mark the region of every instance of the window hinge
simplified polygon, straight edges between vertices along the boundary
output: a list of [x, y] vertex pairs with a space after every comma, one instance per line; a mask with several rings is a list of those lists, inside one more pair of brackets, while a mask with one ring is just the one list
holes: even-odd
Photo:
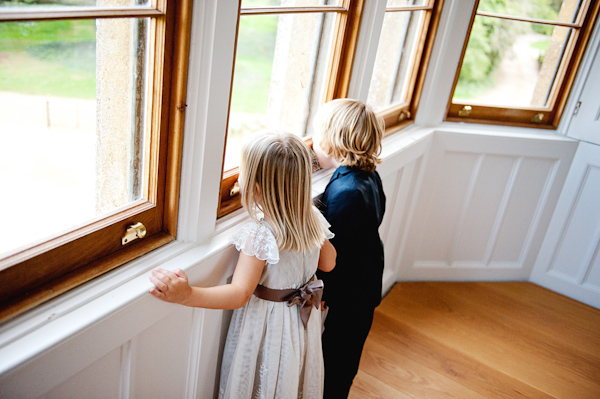
[[580, 109], [582, 102], [580, 101], [578, 101], [573, 112], [573, 115], [577, 115]]
[[145, 226], [140, 222], [133, 225], [130, 225], [125, 234], [122, 238], [122, 245], [125, 245], [130, 242], [136, 239], [145, 237], [147, 231]]

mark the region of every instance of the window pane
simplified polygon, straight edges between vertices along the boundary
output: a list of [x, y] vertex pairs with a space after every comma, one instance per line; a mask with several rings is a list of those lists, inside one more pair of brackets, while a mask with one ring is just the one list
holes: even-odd
[[415, 12], [388, 12], [385, 16], [372, 78], [367, 101], [375, 111], [380, 111], [393, 105], [407, 101], [414, 68], [415, 59], [419, 48], [418, 44], [420, 39], [424, 21], [425, 11]]
[[145, 78], [147, 19], [106, 19], [102, 20], [69, 20], [38, 22], [13, 22], [0, 24], [0, 146], [0, 182], [4, 195], [0, 196], [0, 218], [4, 227], [0, 233], [0, 253], [12, 252], [20, 247], [50, 238], [120, 208], [145, 196], [143, 179]]
[[549, 105], [550, 93], [555, 81], [567, 42], [571, 34], [571, 29], [546, 25], [534, 24], [476, 16], [453, 99], [490, 106], [533, 107], [543, 107]]
[[342, 0], [275, 0], [242, 0], [242, 7], [249, 7], [256, 6], [260, 7], [281, 6], [320, 6], [324, 5], [333, 6], [338, 6]]
[[63, 6], [67, 7], [72, 6], [85, 6], [92, 7], [96, 6], [101, 7], [115, 7], [138, 6], [145, 6], [149, 5], [149, 0], [51, 0], [43, 1], [21, 0], [0, 0], [0, 7], [17, 7], [38, 8], [36, 9]]
[[513, 16], [524, 17], [571, 23], [575, 22], [577, 14], [583, 0], [490, 0], [481, 0], [478, 7], [478, 11], [490, 12], [509, 15]]
[[310, 122], [323, 97], [324, 81], [335, 14], [309, 13], [311, 14], [296, 14], [260, 16], [242, 16], [240, 20], [227, 145], [224, 170], [226, 171], [238, 166], [240, 146], [246, 134], [265, 128], [281, 130], [304, 136], [310, 134]]

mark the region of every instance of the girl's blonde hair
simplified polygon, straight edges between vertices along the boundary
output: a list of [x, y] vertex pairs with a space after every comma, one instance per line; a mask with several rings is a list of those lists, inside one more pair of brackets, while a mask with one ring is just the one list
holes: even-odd
[[383, 119], [377, 117], [371, 108], [358, 100], [346, 99], [337, 99], [324, 104], [318, 111], [313, 122], [316, 133], [320, 135], [320, 147], [326, 155], [332, 157], [343, 166], [354, 167], [367, 171], [374, 171], [381, 161], [378, 157], [381, 152], [382, 147], [381, 143], [384, 129]]
[[254, 221], [258, 221], [257, 207], [273, 222], [278, 248], [283, 250], [304, 251], [321, 246], [325, 238], [322, 226], [312, 206], [311, 191], [312, 159], [307, 145], [299, 138], [291, 134], [272, 131], [264, 131], [251, 135], [243, 146], [240, 170], [240, 186], [242, 193], [242, 203]]

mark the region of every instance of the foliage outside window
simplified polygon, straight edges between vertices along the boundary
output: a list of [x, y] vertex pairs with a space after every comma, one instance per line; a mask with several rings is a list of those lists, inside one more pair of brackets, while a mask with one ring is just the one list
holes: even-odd
[[580, 61], [598, 13], [598, 3], [587, 0], [480, 0], [473, 19], [468, 40], [455, 81], [454, 88], [446, 120], [488, 123], [499, 123], [534, 127], [557, 128]]
[[442, 1], [424, 0], [388, 0], [372, 77], [369, 90], [367, 103], [384, 118], [386, 125], [386, 135], [398, 130], [414, 119], [418, 105], [421, 90], [442, 6]]
[[[187, 47], [191, 1], [160, 0], [152, 3], [136, 0], [14, 0], [0, 2], [0, 183], [7, 194], [0, 198], [0, 217], [5, 227], [0, 235], [0, 322], [172, 240], [175, 234], [178, 190], [166, 190], [165, 186], [177, 187], [181, 138], [176, 132], [180, 130], [185, 92]], [[123, 238], [128, 228], [138, 222], [144, 225], [137, 239]]]
[[364, 0], [342, 0], [325, 2], [317, 0], [242, 0], [240, 11], [229, 119], [219, 213], [219, 217], [241, 207], [235, 186], [238, 174], [239, 156], [241, 143], [247, 134], [266, 128], [285, 131], [307, 138], [312, 134], [311, 121], [320, 104], [332, 99], [346, 96], [354, 50]]

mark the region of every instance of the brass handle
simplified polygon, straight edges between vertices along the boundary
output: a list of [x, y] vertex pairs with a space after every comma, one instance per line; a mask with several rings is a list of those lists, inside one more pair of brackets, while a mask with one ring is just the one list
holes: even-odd
[[540, 113], [536, 114], [532, 117], [531, 122], [538, 123], [539, 123], [543, 120], [544, 116], [544, 114], [543, 113]]
[[232, 197], [237, 196], [240, 192], [240, 188], [239, 183], [237, 180], [231, 188], [229, 192], [230, 197]]
[[122, 238], [122, 245], [125, 245], [130, 242], [138, 238], [142, 238], [146, 236], [147, 231], [145, 226], [140, 222], [133, 225], [130, 225], [125, 234]]
[[403, 111], [399, 114], [398, 118], [398, 122], [401, 122], [405, 120], [410, 118], [411, 114], [409, 111]]
[[470, 116], [472, 109], [472, 107], [468, 105], [466, 106], [464, 106], [458, 113], [459, 116], [462, 117], [466, 117]]

